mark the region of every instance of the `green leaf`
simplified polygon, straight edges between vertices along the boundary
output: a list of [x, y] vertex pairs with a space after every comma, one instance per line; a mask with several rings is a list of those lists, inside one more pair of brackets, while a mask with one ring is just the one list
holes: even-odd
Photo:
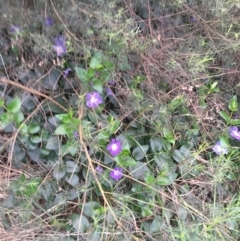
[[156, 179], [157, 184], [163, 186], [170, 185], [171, 184], [171, 180], [169, 178], [159, 175]]
[[62, 74], [60, 70], [54, 68], [53, 67], [44, 79], [43, 78], [44, 87], [47, 89], [54, 91], [58, 88], [58, 83]]
[[162, 219], [162, 217], [158, 216], [156, 216], [153, 221], [150, 227], [150, 233], [153, 233], [158, 232], [164, 227], [164, 223]]
[[85, 203], [83, 207], [83, 213], [87, 216], [92, 218], [92, 216], [93, 218], [95, 214], [95, 210], [101, 207], [99, 203], [94, 201], [90, 201], [90, 202]]
[[162, 143], [161, 138], [154, 136], [156, 137], [153, 137], [150, 141], [150, 145], [153, 152], [160, 152], [162, 149]]
[[16, 98], [15, 98], [12, 100], [10, 102], [7, 106], [6, 109], [7, 107], [7, 111], [9, 111], [11, 113], [16, 113], [20, 111], [21, 107], [21, 101], [18, 97]]
[[107, 127], [107, 131], [108, 131], [110, 135], [115, 134], [119, 128], [121, 124], [120, 120], [113, 120], [115, 121], [111, 121]]
[[96, 69], [101, 69], [103, 67], [102, 62], [102, 54], [100, 54], [100, 52], [97, 54], [96, 54], [91, 58], [89, 66], [91, 67], [89, 68]]
[[235, 94], [231, 100], [230, 99], [229, 106], [229, 110], [233, 111], [233, 112], [238, 110], [238, 104], [237, 97]]
[[186, 209], [180, 206], [178, 206], [177, 213], [178, 216], [180, 220], [185, 220], [187, 218], [188, 212]]
[[4, 107], [4, 99], [0, 99], [0, 107]]
[[71, 117], [70, 113], [66, 113], [68, 114], [59, 114], [55, 115], [56, 117], [64, 123], [72, 123], [72, 115]]
[[175, 139], [173, 133], [166, 128], [163, 128], [163, 133], [164, 137], [168, 140], [167, 141], [173, 144], [175, 144]]
[[37, 144], [41, 142], [42, 140], [40, 136], [33, 136], [31, 137], [30, 138], [31, 142]]
[[156, 153], [154, 156], [154, 160], [157, 165], [160, 169], [169, 169], [170, 166], [171, 168], [174, 164], [172, 158], [170, 157], [165, 153], [160, 153], [162, 154]]
[[165, 151], [170, 151], [171, 149], [171, 145], [168, 140], [167, 140], [164, 138], [160, 137], [160, 139], [162, 146]]
[[73, 135], [73, 127], [70, 125], [66, 123], [64, 124], [62, 124], [58, 127], [57, 128], [54, 133], [56, 135], [66, 135], [70, 136]]
[[88, 78], [88, 74], [86, 70], [82, 68], [78, 67], [75, 67], [75, 70], [78, 77], [80, 81], [84, 83], [87, 83], [91, 80]]
[[150, 185], [155, 183], [155, 179], [154, 176], [149, 173], [147, 173], [146, 177], [144, 179], [146, 183], [146, 184]]
[[56, 136], [50, 136], [48, 140], [47, 139], [47, 143], [45, 147], [45, 148], [49, 150], [56, 150], [60, 148], [60, 142], [58, 137]]
[[5, 128], [6, 127], [10, 124], [12, 123], [12, 115], [8, 113], [2, 113], [0, 116], [1, 122], [0, 124], [1, 128]]
[[185, 158], [184, 154], [179, 150], [174, 150], [173, 155], [174, 160], [179, 163], [183, 161]]
[[75, 174], [71, 175], [69, 175], [65, 177], [66, 182], [70, 184], [71, 186], [76, 187], [79, 183], [79, 177]]
[[172, 98], [170, 105], [169, 103], [169, 108], [172, 112], [173, 111], [177, 108], [184, 103], [184, 97], [182, 96], [179, 96], [175, 97], [173, 100]]
[[240, 119], [230, 119], [228, 123], [231, 125], [235, 126], [236, 125], [240, 125]]
[[101, 241], [102, 240], [100, 234], [95, 230], [94, 232], [89, 235], [87, 240], [90, 241]]
[[73, 227], [77, 233], [83, 233], [88, 229], [90, 224], [89, 223], [88, 219], [85, 216], [77, 214], [72, 214], [71, 217], [71, 219]]
[[86, 74], [87, 79], [90, 79], [94, 77], [95, 75], [95, 70], [94, 70], [90, 68], [87, 70], [87, 76]]
[[22, 112], [20, 111], [18, 112], [13, 114], [13, 121], [17, 123], [18, 124], [19, 124], [24, 120], [24, 116]]
[[80, 167], [79, 166], [76, 162], [72, 161], [67, 161], [66, 164], [67, 168], [67, 172], [71, 173], [78, 172], [80, 171]]
[[146, 173], [150, 173], [150, 171], [146, 164], [147, 163], [137, 162], [138, 163], [134, 166], [130, 166], [129, 169], [130, 173], [134, 179], [140, 180], [144, 180], [144, 179], [146, 175]]
[[145, 157], [147, 152], [149, 148], [149, 145], [144, 145], [140, 146], [139, 148], [139, 146], [134, 149], [132, 153], [133, 156], [137, 161], [141, 160]]
[[35, 123], [33, 123], [33, 122], [29, 124], [28, 127], [28, 132], [32, 134], [38, 133], [39, 132], [41, 128], [39, 124]]
[[103, 84], [101, 80], [96, 78], [92, 79], [93, 88], [102, 94], [103, 88]]
[[65, 176], [67, 172], [67, 168], [65, 166], [61, 165], [62, 166], [56, 165], [54, 168], [53, 172], [53, 176], [55, 180], [59, 181], [60, 180]]
[[228, 123], [230, 120], [230, 116], [226, 113], [228, 112], [222, 111], [219, 112], [219, 113], [222, 118]]
[[129, 157], [125, 158], [126, 157], [122, 158], [118, 161], [118, 164], [124, 167], [130, 167], [138, 165], [137, 164], [137, 163], [133, 158]]

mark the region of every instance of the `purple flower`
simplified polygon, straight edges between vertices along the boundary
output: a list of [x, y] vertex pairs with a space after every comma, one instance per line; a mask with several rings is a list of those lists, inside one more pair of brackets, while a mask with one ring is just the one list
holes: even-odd
[[47, 26], [51, 26], [53, 23], [53, 21], [51, 17], [47, 17], [45, 20], [45, 25]]
[[240, 140], [240, 132], [238, 131], [238, 127], [234, 126], [235, 127], [231, 127], [229, 128], [230, 134], [230, 136], [234, 138], [235, 139]]
[[110, 142], [107, 146], [107, 149], [111, 156], [114, 157], [118, 155], [120, 152], [121, 154], [122, 148], [122, 146], [120, 140], [115, 140], [117, 139], [112, 138]]
[[113, 80], [109, 80], [108, 83], [110, 85], [114, 85], [115, 83], [115, 81]]
[[212, 148], [215, 153], [219, 155], [223, 154], [227, 154], [228, 152], [227, 148], [222, 146], [220, 141], [218, 141], [214, 146], [213, 148]]
[[20, 27], [16, 25], [11, 25], [10, 28], [10, 32], [13, 34], [18, 34], [20, 31]]
[[110, 173], [110, 177], [117, 181], [121, 179], [123, 175], [123, 169], [119, 167], [114, 167], [112, 171]]
[[74, 131], [74, 137], [77, 138], [79, 137], [79, 133], [76, 131]]
[[98, 107], [99, 105], [103, 103], [103, 101], [102, 97], [101, 97], [99, 92], [95, 91], [94, 92], [88, 93], [86, 95], [86, 105], [90, 108], [94, 108], [94, 109]]
[[107, 87], [106, 86], [105, 91], [108, 97], [109, 96], [114, 96], [114, 94], [112, 90], [110, 89], [112, 88]]
[[97, 173], [98, 172], [100, 174], [102, 174], [104, 170], [103, 169], [102, 167], [98, 165], [95, 169]]
[[66, 78], [69, 73], [71, 70], [71, 68], [68, 68], [64, 70], [63, 73], [64, 77]]
[[57, 52], [57, 56], [61, 56], [62, 54], [66, 53], [66, 44], [65, 37], [61, 35], [59, 35], [59, 36], [55, 38], [55, 45], [53, 45], [53, 49]]

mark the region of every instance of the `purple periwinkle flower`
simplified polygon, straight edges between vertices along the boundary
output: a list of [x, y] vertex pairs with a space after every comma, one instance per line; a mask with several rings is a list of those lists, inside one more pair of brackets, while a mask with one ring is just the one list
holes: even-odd
[[74, 131], [74, 137], [77, 138], [79, 137], [79, 135], [78, 131]]
[[100, 174], [102, 174], [104, 170], [103, 169], [102, 167], [98, 165], [95, 169], [97, 173], [98, 172]]
[[110, 89], [112, 88], [107, 87], [106, 86], [105, 91], [108, 97], [109, 96], [114, 96], [114, 94], [112, 90]]
[[18, 34], [20, 31], [20, 27], [16, 25], [11, 25], [10, 28], [10, 32], [13, 34]]
[[69, 73], [71, 70], [71, 68], [68, 68], [64, 70], [63, 73], [64, 77], [66, 78]]
[[121, 154], [122, 148], [121, 141], [116, 139], [112, 138], [110, 142], [107, 146], [107, 150], [110, 154], [113, 157], [117, 156], [120, 152]]
[[240, 140], [240, 133], [238, 129], [238, 127], [234, 126], [235, 127], [231, 127], [229, 128], [230, 136], [237, 140]]
[[103, 101], [102, 97], [101, 97], [99, 92], [95, 91], [93, 92], [87, 93], [86, 96], [86, 105], [90, 108], [94, 108], [94, 109], [98, 107], [99, 105], [103, 103]]
[[49, 15], [45, 20], [45, 25], [48, 27], [52, 25], [53, 25], [53, 21], [51, 17]]
[[215, 153], [219, 155], [223, 154], [227, 154], [228, 152], [227, 148], [223, 146], [222, 146], [220, 141], [218, 141], [214, 146], [213, 148], [212, 148]]
[[66, 41], [64, 36], [60, 35], [59, 36], [55, 38], [55, 45], [53, 45], [53, 49], [56, 51], [57, 55], [58, 56], [62, 56], [65, 52], [66, 54], [67, 49], [66, 48]]
[[115, 81], [113, 80], [109, 80], [108, 83], [110, 85], [114, 85], [115, 83]]
[[114, 167], [112, 171], [110, 173], [110, 177], [115, 180], [117, 181], [121, 179], [123, 175], [123, 169], [119, 167]]

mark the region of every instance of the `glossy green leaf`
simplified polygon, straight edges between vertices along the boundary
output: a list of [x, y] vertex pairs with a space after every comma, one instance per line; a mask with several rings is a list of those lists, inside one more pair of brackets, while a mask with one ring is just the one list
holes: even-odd
[[53, 68], [51, 68], [46, 77], [43, 79], [43, 83], [45, 88], [53, 91], [57, 90], [58, 86], [58, 82], [59, 82], [61, 75], [62, 77], [62, 72], [60, 70]]
[[3, 107], [4, 107], [4, 99], [0, 99], [0, 108]]
[[169, 178], [159, 175], [156, 179], [156, 183], [159, 185], [163, 186], [170, 185], [171, 184], [171, 180]]
[[145, 183], [149, 185], [154, 184], [155, 183], [155, 179], [154, 176], [149, 173], [147, 173], [144, 179]]
[[229, 110], [234, 112], [238, 110], [238, 104], [237, 97], [235, 94], [231, 100], [230, 100], [229, 104], [228, 108], [229, 106]]
[[173, 155], [174, 160], [179, 163], [183, 161], [185, 158], [184, 154], [179, 150], [174, 150]]
[[100, 54], [95, 54], [91, 59], [89, 64], [90, 68], [95, 69], [101, 69], [103, 67], [102, 62], [102, 55]]
[[7, 108], [7, 112], [8, 111], [11, 113], [16, 113], [20, 111], [21, 107], [21, 101], [18, 97], [16, 98], [15, 98], [8, 103], [6, 107]]
[[53, 172], [53, 176], [55, 180], [59, 181], [60, 180], [65, 176], [67, 172], [67, 168], [65, 166], [61, 165], [62, 166], [56, 165], [54, 168]]
[[162, 149], [162, 143], [161, 138], [160, 138], [156, 136], [154, 136], [150, 141], [150, 145], [153, 152], [160, 152]]
[[13, 114], [13, 121], [17, 123], [18, 124], [19, 124], [24, 120], [24, 116], [22, 112], [20, 111], [18, 112]]
[[133, 178], [139, 180], [144, 180], [145, 177], [147, 173], [151, 173], [150, 172], [149, 168], [148, 168], [146, 163], [140, 162], [136, 162], [138, 163], [134, 166], [131, 166], [129, 167], [129, 171]]
[[28, 126], [28, 132], [32, 134], [38, 133], [40, 131], [40, 127], [41, 128], [39, 124], [35, 123], [30, 123]]
[[163, 134], [167, 141], [173, 144], [175, 144], [175, 138], [172, 132], [166, 128], [163, 128]]
[[71, 174], [73, 175], [69, 175], [65, 177], [66, 182], [70, 184], [71, 186], [76, 187], [79, 183], [79, 177], [75, 174]]
[[149, 229], [150, 233], [152, 233], [159, 232], [164, 226], [164, 221], [163, 223], [162, 217], [158, 216], [156, 216], [153, 221], [151, 225], [150, 226], [150, 231]]
[[110, 135], [115, 134], [119, 128], [121, 124], [120, 120], [113, 120], [115, 121], [111, 121], [107, 127], [107, 131], [108, 131]]
[[173, 111], [177, 108], [184, 103], [184, 97], [182, 96], [178, 96], [173, 99], [171, 101], [169, 105], [170, 110]]
[[73, 227], [77, 233], [83, 233], [88, 229], [90, 224], [89, 223], [88, 219], [85, 216], [77, 214], [72, 214], [71, 217], [71, 219]]
[[94, 78], [93, 80], [92, 78], [92, 83], [93, 89], [97, 90], [100, 94], [101, 93], [103, 92], [103, 84], [101, 80], [96, 78]]
[[66, 161], [67, 172], [71, 173], [78, 172], [79, 172], [80, 168], [78, 164], [76, 162], [72, 161]]
[[149, 145], [142, 145], [140, 148], [139, 146], [134, 149], [132, 153], [133, 157], [138, 161], [143, 159], [146, 155], [147, 152], [149, 148]]
[[79, 67], [75, 67], [75, 70], [78, 77], [81, 82], [85, 83], [89, 82], [88, 75], [87, 71], [84, 69]]
[[59, 114], [55, 115], [56, 117], [64, 123], [72, 123], [72, 119], [73, 119], [71, 115], [69, 114], [71, 113], [67, 113], [65, 114]]
[[100, 234], [95, 230], [94, 232], [89, 235], [87, 241], [101, 241], [102, 240]]
[[40, 136], [31, 136], [30, 138], [31, 142], [37, 144], [41, 142], [42, 140]]
[[58, 136], [50, 136], [48, 140], [47, 141], [45, 148], [49, 150], [56, 150], [60, 148], [60, 141]]
[[73, 135], [73, 130], [71, 125], [67, 124], [60, 124], [62, 125], [58, 126], [54, 133], [56, 135]]
[[178, 216], [180, 220], [186, 220], [188, 213], [188, 211], [184, 208], [182, 206], [178, 206], [177, 213]]
[[101, 207], [99, 203], [94, 201], [90, 201], [90, 202], [85, 203], [83, 207], [83, 212], [86, 216], [90, 217], [94, 217], [95, 213], [95, 211], [96, 209]]
[[230, 119], [230, 116], [226, 113], [228, 112], [223, 111], [220, 111], [219, 113], [222, 118], [228, 123]]
[[229, 123], [229, 125], [235, 126], [236, 125], [240, 125], [240, 119], [230, 119], [228, 123]]

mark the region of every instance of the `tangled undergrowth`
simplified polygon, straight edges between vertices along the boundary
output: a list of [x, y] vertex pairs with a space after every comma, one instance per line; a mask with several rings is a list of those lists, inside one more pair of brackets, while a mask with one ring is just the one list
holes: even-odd
[[189, 1], [119, 0], [104, 1], [100, 0], [62, 0], [36, 1], [32, 0], [6, 1], [0, 0], [1, 7], [0, 39], [0, 236], [2, 241], [34, 240], [93, 241], [122, 240], [177, 241], [228, 240], [237, 241], [240, 237], [240, 205], [239, 182], [240, 156], [239, 73], [239, 20], [240, 0]]

